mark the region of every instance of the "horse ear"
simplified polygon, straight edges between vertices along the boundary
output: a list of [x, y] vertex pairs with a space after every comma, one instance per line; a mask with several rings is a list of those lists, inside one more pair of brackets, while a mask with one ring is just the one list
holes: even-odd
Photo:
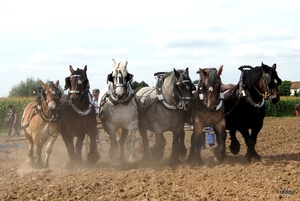
[[59, 81], [58, 79], [55, 83], [55, 86], [58, 87], [59, 85]]
[[188, 76], [189, 74], [189, 69], [188, 66], [185, 70], [185, 71], [187, 74]]
[[223, 69], [223, 65], [221, 65], [218, 70], [217, 73], [217, 74], [219, 77], [222, 73]]
[[73, 74], [75, 72], [72, 66], [70, 64], [69, 66], [70, 72]]
[[43, 81], [40, 81], [41, 84], [44, 89], [48, 87], [47, 86]]
[[270, 68], [268, 65], [262, 65], [261, 68], [262, 72], [266, 72], [265, 73], [269, 72]]
[[112, 61], [112, 66], [114, 70], [114, 67], [116, 64], [115, 60], [113, 58]]
[[86, 73], [87, 69], [87, 65], [84, 66], [84, 70]]
[[205, 77], [206, 75], [207, 77], [207, 72], [203, 69], [199, 68], [199, 69]]
[[276, 69], [276, 63], [274, 63], [272, 67], [275, 71]]
[[127, 68], [128, 61], [127, 57], [125, 63], [125, 68]]
[[180, 75], [174, 67], [173, 69], [174, 73], [177, 79], [180, 78]]

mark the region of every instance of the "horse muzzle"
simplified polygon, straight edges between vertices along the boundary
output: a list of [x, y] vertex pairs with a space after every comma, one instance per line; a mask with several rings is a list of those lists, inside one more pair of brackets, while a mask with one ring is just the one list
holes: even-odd
[[275, 105], [279, 102], [280, 98], [279, 94], [277, 93], [275, 94], [273, 94], [268, 97], [268, 101], [273, 104]]

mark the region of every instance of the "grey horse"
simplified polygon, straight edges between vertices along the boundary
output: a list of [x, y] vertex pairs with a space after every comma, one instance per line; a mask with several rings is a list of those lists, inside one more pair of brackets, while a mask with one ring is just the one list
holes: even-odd
[[166, 144], [166, 140], [163, 133], [170, 130], [173, 134], [173, 146], [170, 159], [170, 164], [176, 164], [180, 163], [180, 157], [184, 157], [187, 151], [183, 141], [185, 133], [184, 134], [185, 114], [188, 109], [192, 95], [192, 91], [196, 88], [195, 87], [190, 78], [188, 68], [184, 70], [174, 70], [170, 72], [158, 73], [153, 74], [158, 78], [157, 87], [143, 87], [136, 93], [139, 115], [139, 131], [142, 137], [144, 149], [143, 156], [144, 160], [148, 160], [150, 158], [149, 147], [149, 141], [147, 135], [147, 130], [154, 132], [156, 140], [154, 145], [151, 149], [151, 157], [156, 161], [161, 160], [164, 154], [164, 148]]

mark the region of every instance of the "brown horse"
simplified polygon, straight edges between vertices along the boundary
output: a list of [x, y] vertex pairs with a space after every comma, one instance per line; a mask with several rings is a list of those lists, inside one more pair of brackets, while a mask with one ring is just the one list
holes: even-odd
[[[29, 149], [27, 161], [38, 168], [42, 167], [49, 168], [49, 158], [52, 151], [52, 147], [59, 133], [59, 100], [61, 96], [61, 91], [58, 89], [59, 81], [56, 81], [56, 83], [51, 82], [48, 84], [41, 82], [42, 87], [35, 91], [37, 95], [36, 101], [29, 103], [25, 108], [22, 116], [21, 125], [24, 129], [21, 130], [27, 139], [29, 143]], [[44, 160], [42, 161], [41, 153], [44, 145], [48, 140], [48, 142], [45, 153], [46, 153]], [[35, 151], [36, 156], [37, 157], [33, 156]]]
[[199, 69], [198, 73], [200, 74], [200, 77], [197, 89], [197, 96], [194, 100], [193, 105], [190, 109], [192, 114], [194, 117], [194, 128], [193, 133], [191, 137], [191, 146], [190, 150], [189, 161], [193, 162], [200, 163], [200, 152], [202, 143], [201, 138], [202, 133], [205, 126], [210, 125], [213, 127], [214, 131], [217, 135], [218, 145], [215, 151], [215, 157], [218, 161], [222, 161], [226, 157], [225, 150], [226, 131], [225, 128], [225, 119], [224, 115], [225, 109], [223, 101], [224, 96], [221, 90], [221, 84], [222, 84], [220, 75], [221, 75], [224, 66], [220, 66], [218, 70], [215, 68], [211, 68]]
[[[89, 81], [87, 77], [87, 66], [84, 67], [84, 69], [80, 69], [74, 70], [71, 64], [69, 67], [71, 75], [65, 79], [65, 90], [69, 89], [68, 95], [64, 95], [61, 99], [62, 108], [61, 115], [60, 127], [60, 131], [68, 152], [69, 158], [68, 162], [67, 167], [71, 167], [74, 162], [82, 162], [82, 147], [84, 138], [87, 133], [90, 139], [90, 151], [87, 156], [87, 159], [90, 164], [95, 164], [100, 157], [97, 148], [96, 140], [97, 132], [97, 124], [96, 117], [95, 108], [94, 104], [92, 100], [92, 96], [89, 91]], [[74, 146], [73, 139], [75, 137], [77, 137], [76, 146]]]

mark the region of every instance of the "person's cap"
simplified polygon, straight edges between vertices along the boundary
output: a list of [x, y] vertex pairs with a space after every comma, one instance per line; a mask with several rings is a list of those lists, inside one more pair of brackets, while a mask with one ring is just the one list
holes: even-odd
[[93, 89], [92, 92], [94, 94], [98, 94], [99, 93], [99, 89]]

